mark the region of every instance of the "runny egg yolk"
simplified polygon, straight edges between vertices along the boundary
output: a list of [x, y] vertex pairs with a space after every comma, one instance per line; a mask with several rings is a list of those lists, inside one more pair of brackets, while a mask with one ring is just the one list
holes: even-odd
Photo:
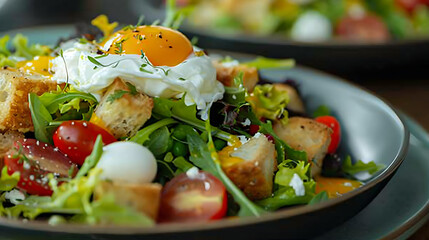
[[54, 57], [46, 56], [37, 56], [32, 60], [26, 61], [22, 61], [17, 63], [17, 68], [26, 73], [31, 74], [37, 73], [46, 76], [52, 76], [52, 75], [49, 70], [52, 66], [52, 62], [50, 61], [55, 58]]
[[329, 198], [335, 198], [362, 186], [361, 182], [348, 179], [340, 178], [334, 178], [320, 177], [320, 176], [315, 178], [316, 182], [316, 193], [321, 193], [319, 192], [326, 191], [328, 194]]
[[139, 26], [138, 28], [122, 30], [115, 33], [112, 36], [102, 43], [102, 45], [111, 43], [106, 53], [113, 54], [136, 54], [141, 55], [142, 51], [152, 64], [156, 66], [176, 66], [185, 60], [193, 51], [193, 47], [188, 38], [178, 31], [169, 28], [158, 26]]

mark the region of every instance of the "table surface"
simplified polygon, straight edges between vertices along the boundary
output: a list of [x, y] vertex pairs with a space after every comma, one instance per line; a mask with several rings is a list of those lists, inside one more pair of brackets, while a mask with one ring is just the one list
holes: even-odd
[[[359, 76], [359, 74], [343, 74], [343, 77], [347, 79], [352, 80], [361, 86], [373, 92], [380, 97], [384, 99], [398, 109], [405, 113], [416, 121], [429, 131], [429, 112], [425, 106], [425, 103], [429, 103], [429, 74], [424, 73], [427, 68], [426, 68], [410, 74], [413, 70], [411, 69], [407, 71], [407, 69], [396, 73], [387, 74], [387, 75], [381, 72], [364, 76]], [[408, 239], [412, 240], [418, 240], [429, 239], [429, 221]]]

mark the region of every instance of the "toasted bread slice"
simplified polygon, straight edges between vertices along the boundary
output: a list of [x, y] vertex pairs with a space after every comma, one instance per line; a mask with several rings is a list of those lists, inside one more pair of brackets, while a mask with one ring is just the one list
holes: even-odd
[[28, 103], [28, 94], [33, 93], [40, 95], [46, 92], [56, 90], [57, 86], [56, 82], [44, 77], [40, 75], [26, 75], [17, 70], [9, 68], [4, 68], [0, 70], [0, 131], [18, 131], [23, 133], [34, 130]]
[[234, 82], [234, 78], [241, 72], [243, 72], [243, 85], [249, 92], [253, 91], [254, 88], [259, 80], [258, 70], [254, 67], [250, 67], [243, 65], [238, 65], [229, 67], [224, 65], [220, 62], [218, 61], [214, 61], [213, 63], [216, 69], [217, 73], [217, 80], [221, 82], [223, 85], [228, 86], [233, 86]]
[[277, 165], [275, 154], [275, 147], [264, 135], [260, 135], [252, 138], [249, 141], [239, 147], [231, 153], [230, 152], [230, 157], [237, 158], [244, 160], [231, 165], [223, 165], [223, 169], [227, 175], [246, 195], [250, 200], [259, 200], [271, 196], [272, 192], [274, 171]]
[[276, 89], [280, 90], [285, 91], [288, 93], [289, 97], [289, 102], [287, 106], [287, 108], [297, 113], [304, 115], [306, 111], [304, 104], [297, 90], [293, 87], [289, 85], [280, 83], [277, 83], [273, 84]]
[[160, 202], [160, 198], [162, 187], [163, 186], [157, 183], [135, 184], [114, 183], [105, 181], [101, 181], [96, 187], [94, 193], [94, 198], [97, 199], [101, 198], [104, 194], [113, 194], [117, 203], [125, 206], [130, 207], [138, 211], [155, 220], [157, 219]]
[[118, 91], [125, 91], [129, 92], [130, 90], [126, 84], [121, 79], [117, 78], [107, 89], [95, 111], [96, 116], [101, 119], [107, 129], [117, 138], [129, 137], [134, 135], [144, 124], [151, 116], [153, 105], [153, 99], [146, 95], [141, 93], [129, 94], [131, 93], [126, 93], [118, 99], [109, 99], [110, 96]]
[[299, 117], [291, 117], [287, 125], [282, 125], [280, 122], [276, 122], [273, 128], [275, 133], [284, 141], [294, 149], [306, 151], [308, 159], [312, 164], [311, 170], [313, 176], [320, 175], [323, 160], [327, 152], [328, 147], [331, 141], [331, 137], [332, 129], [323, 124], [319, 123], [312, 119]]

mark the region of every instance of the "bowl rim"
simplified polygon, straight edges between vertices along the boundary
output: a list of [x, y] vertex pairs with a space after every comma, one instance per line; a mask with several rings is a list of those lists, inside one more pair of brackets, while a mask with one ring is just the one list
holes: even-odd
[[[380, 173], [363, 186], [335, 199], [313, 205], [306, 205], [296, 206], [286, 209], [274, 212], [258, 217], [252, 217], [236, 219], [224, 219], [207, 223], [196, 223], [192, 224], [186, 223], [179, 223], [163, 224], [152, 227], [116, 226], [97, 225], [93, 226], [80, 224], [67, 224], [55, 226], [49, 225], [47, 221], [38, 220], [32, 221], [27, 221], [20, 219], [8, 219], [4, 217], [0, 217], [0, 226], [36, 231], [68, 233], [75, 234], [98, 234], [121, 235], [141, 235], [179, 233], [198, 231], [203, 231], [232, 228], [248, 225], [254, 225], [301, 215], [322, 210], [337, 205], [369, 190], [393, 175], [406, 157], [408, 150], [410, 133], [408, 128], [398, 111], [387, 101], [370, 91], [352, 82], [328, 73], [308, 67], [300, 66], [296, 66], [301, 70], [328, 77], [333, 80], [342, 82], [351, 87], [362, 91], [381, 101], [381, 103], [388, 107], [392, 112], [403, 130], [402, 144], [398, 150], [396, 156], [388, 166]], [[249, 54], [243, 54], [239, 53], [239, 55], [254, 56]]]

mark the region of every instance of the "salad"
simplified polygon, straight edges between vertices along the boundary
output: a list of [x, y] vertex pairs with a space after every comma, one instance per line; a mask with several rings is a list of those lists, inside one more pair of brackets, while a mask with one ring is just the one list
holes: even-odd
[[149, 226], [159, 223], [211, 221], [236, 216], [243, 217], [258, 216], [294, 205], [313, 204], [340, 196], [361, 186], [360, 175], [375, 173], [383, 167], [372, 162], [352, 161], [350, 157], [342, 158], [335, 154], [341, 141], [341, 127], [339, 121], [330, 114], [329, 108], [323, 105], [313, 113], [308, 113], [294, 81], [279, 83], [263, 83], [257, 71], [264, 68], [291, 68], [294, 64], [293, 60], [274, 60], [260, 57], [252, 61], [240, 62], [229, 57], [213, 58], [197, 47], [181, 33], [176, 30], [182, 17], [181, 11], [170, 11], [164, 23], [143, 24], [142, 18], [138, 24], [120, 27], [102, 14], [91, 22], [100, 30], [100, 35], [87, 34], [60, 43], [55, 47], [28, 44], [28, 40], [22, 35], [16, 35], [11, 42], [12, 48], [8, 48], [9, 36], [3, 36], [0, 40], [2, 114], [0, 120], [2, 155], [4, 162], [0, 179], [0, 215], [7, 218], [46, 219], [51, 224], [71, 223]]
[[223, 1], [209, 0], [185, 0], [180, 3], [190, 11], [190, 24], [230, 33], [250, 33], [258, 35], [269, 35], [274, 34], [286, 36], [296, 41], [313, 42], [319, 42], [334, 39], [338, 39], [353, 42], [384, 42], [394, 39], [416, 38], [429, 35], [429, 1], [425, 0], [309, 0], [302, 1], [294, 0], [277, 0], [273, 1], [267, 0], [227, 0]]

